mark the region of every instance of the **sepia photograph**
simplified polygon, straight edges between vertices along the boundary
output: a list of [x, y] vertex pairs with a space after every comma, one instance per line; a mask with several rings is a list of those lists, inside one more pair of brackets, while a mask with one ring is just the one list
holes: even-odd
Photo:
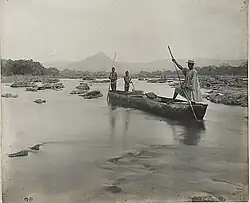
[[1, 149], [2, 203], [116, 203], [217, 202], [249, 202], [248, 79], [248, 0], [1, 0], [0, 5], [1, 105]]

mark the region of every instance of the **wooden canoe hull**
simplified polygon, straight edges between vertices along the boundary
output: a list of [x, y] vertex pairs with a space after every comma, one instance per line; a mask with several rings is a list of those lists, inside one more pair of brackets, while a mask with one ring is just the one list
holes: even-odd
[[[109, 92], [108, 95], [108, 99], [110, 104], [124, 107], [129, 108], [133, 108], [137, 109], [157, 115], [162, 117], [176, 119], [180, 120], [185, 119], [183, 120], [191, 119], [195, 119], [193, 112], [190, 106], [187, 101], [177, 100], [173, 101], [175, 102], [170, 103], [168, 102], [172, 99], [170, 98], [158, 97], [158, 99], [156, 100], [150, 99], [148, 98], [144, 95], [134, 95], [130, 93], [127, 94], [122, 91], [119, 91], [115, 92]], [[192, 105], [195, 113], [198, 120], [203, 120], [208, 105], [206, 104], [196, 103]]]

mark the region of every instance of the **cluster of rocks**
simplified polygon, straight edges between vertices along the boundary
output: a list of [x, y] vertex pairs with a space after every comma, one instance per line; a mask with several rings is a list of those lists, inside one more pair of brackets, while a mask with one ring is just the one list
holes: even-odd
[[10, 157], [14, 157], [27, 156], [28, 154], [28, 150], [21, 150], [21, 151], [9, 154], [8, 156]]
[[18, 95], [17, 94], [9, 93], [5, 93], [1, 94], [1, 97], [8, 98], [18, 98]]
[[9, 86], [13, 88], [27, 87], [25, 88], [29, 87], [33, 87], [37, 85], [33, 82], [25, 81], [17, 81], [13, 83]]
[[37, 144], [35, 145], [31, 147], [30, 146], [30, 150], [24, 149], [26, 150], [21, 150], [21, 151], [9, 154], [7, 155], [10, 157], [19, 157], [26, 156], [30, 153], [28, 152], [39, 151], [40, 149], [40, 147], [44, 144]]
[[89, 90], [90, 88], [88, 84], [86, 83], [80, 83], [80, 85], [76, 86], [76, 89], [83, 90]]
[[89, 91], [90, 89], [89, 85], [86, 83], [84, 83], [80, 82], [80, 85], [76, 86], [76, 89], [71, 92], [70, 94], [76, 94], [84, 98], [85, 99], [93, 99], [98, 98], [103, 96], [103, 94], [98, 90]]
[[76, 89], [71, 92], [70, 94], [79, 94], [77, 95], [82, 94], [83, 94], [87, 93], [90, 89], [89, 85], [86, 83], [84, 83], [80, 82], [80, 85], [76, 86]]
[[45, 78], [41, 79], [35, 78], [30, 78], [32, 79], [28, 79], [24, 81], [16, 81], [10, 85], [10, 87], [17, 88], [26, 87], [24, 88], [31, 87], [35, 87], [37, 86], [36, 83], [40, 83], [41, 82], [45, 84], [49, 84], [54, 83], [61, 84], [63, 83], [58, 83], [61, 81], [57, 78]]
[[[34, 78], [26, 81], [17, 81], [11, 84], [10, 87], [15, 88], [26, 88], [26, 91], [30, 91], [35, 92], [39, 90], [51, 89], [56, 90], [64, 88], [64, 87], [63, 83], [60, 83], [60, 80], [58, 78], [54, 78], [38, 79]], [[35, 83], [38, 83], [41, 82], [44, 84], [40, 86], [39, 86]]]
[[219, 76], [216, 76], [212, 77], [199, 77], [199, 80], [201, 88], [210, 89], [218, 89], [222, 86], [225, 86], [239, 88], [247, 88], [248, 84], [248, 82], [247, 78], [235, 77], [227, 77]]
[[216, 90], [212, 90], [203, 95], [203, 99], [204, 98], [214, 103], [219, 103], [227, 105], [239, 105], [245, 107], [249, 106], [248, 105], [248, 95], [246, 91], [238, 91], [240, 92], [232, 91], [226, 92], [228, 91], [226, 91], [222, 93], [220, 91]]
[[56, 83], [50, 84], [52, 83], [47, 83], [40, 86], [36, 85], [35, 85], [32, 87], [28, 87], [27, 86], [26, 91], [38, 92], [36, 91], [41, 90], [51, 89], [56, 90], [64, 88], [64, 87], [63, 83]]
[[247, 90], [248, 82], [247, 78], [237, 77], [216, 76], [212, 77], [200, 77], [199, 80], [201, 88], [208, 89], [212, 89], [203, 95], [203, 99], [204, 98], [214, 103], [219, 103], [227, 105], [239, 105], [245, 107], [249, 106], [248, 105], [248, 95]]

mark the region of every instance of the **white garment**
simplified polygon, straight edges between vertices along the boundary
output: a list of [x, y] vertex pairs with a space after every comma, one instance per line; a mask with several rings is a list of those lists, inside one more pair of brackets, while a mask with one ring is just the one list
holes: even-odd
[[200, 86], [198, 78], [198, 74], [196, 70], [195, 69], [191, 69], [193, 70], [190, 70], [188, 74], [189, 74], [189, 76], [190, 84], [192, 85], [192, 89], [193, 91], [191, 93], [191, 101], [197, 102], [201, 102], [202, 101], [202, 97], [200, 89]]
[[201, 102], [202, 100], [202, 98], [200, 88], [197, 71], [195, 69], [189, 70], [188, 68], [184, 68], [182, 69], [184, 76], [185, 74], [185, 80], [182, 86], [182, 88], [177, 88], [177, 93], [178, 93], [182, 96], [192, 101], [193, 102]]

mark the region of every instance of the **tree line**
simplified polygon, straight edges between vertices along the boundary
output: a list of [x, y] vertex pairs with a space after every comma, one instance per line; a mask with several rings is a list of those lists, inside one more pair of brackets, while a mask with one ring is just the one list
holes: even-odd
[[[39, 62], [31, 60], [15, 60], [7, 59], [9, 60], [1, 59], [1, 73], [3, 76], [20, 75], [28, 75], [41, 76], [48, 75], [52, 76], [71, 77], [80, 77], [84, 76], [103, 77], [101, 78], [107, 77], [110, 73], [103, 71], [96, 72], [84, 71], [67, 70], [60, 71], [55, 68], [46, 68]], [[205, 66], [196, 68], [200, 76], [201, 75], [209, 75], [213, 76], [218, 75], [232, 75], [247, 76], [248, 70], [248, 62], [246, 61], [245, 63], [239, 66], [222, 65], [218, 66]], [[139, 77], [146, 78], [151, 78], [165, 76], [169, 76], [176, 75], [176, 70], [171, 71], [169, 70], [163, 71], [157, 70], [152, 72], [144, 71], [140, 71], [139, 73], [135, 73], [132, 77], [141, 78]], [[181, 75], [181, 71], [180, 72]]]
[[[224, 65], [216, 66], [211, 65], [211, 66], [196, 67], [196, 69], [199, 75], [214, 76], [219, 75], [217, 76], [223, 75], [234, 76], [247, 76], [248, 74], [248, 62], [245, 62], [244, 64], [237, 66]], [[140, 71], [139, 73], [135, 74], [135, 77], [142, 78], [156, 77], [169, 76], [177, 75], [176, 71], [174, 70], [170, 71], [170, 70], [165, 71], [161, 71], [157, 70], [158, 71], [151, 71], [153, 72], [145, 71]], [[179, 74], [182, 75], [182, 74], [181, 70], [178, 70]]]
[[20, 75], [27, 75], [42, 76], [46, 75], [57, 76], [61, 73], [60, 72], [58, 69], [54, 68], [46, 68], [39, 62], [33, 61], [32, 59], [30, 60], [21, 60], [23, 59], [18, 60], [14, 60], [8, 59], [9, 60], [2, 59], [1, 62], [1, 73], [3, 76]]

